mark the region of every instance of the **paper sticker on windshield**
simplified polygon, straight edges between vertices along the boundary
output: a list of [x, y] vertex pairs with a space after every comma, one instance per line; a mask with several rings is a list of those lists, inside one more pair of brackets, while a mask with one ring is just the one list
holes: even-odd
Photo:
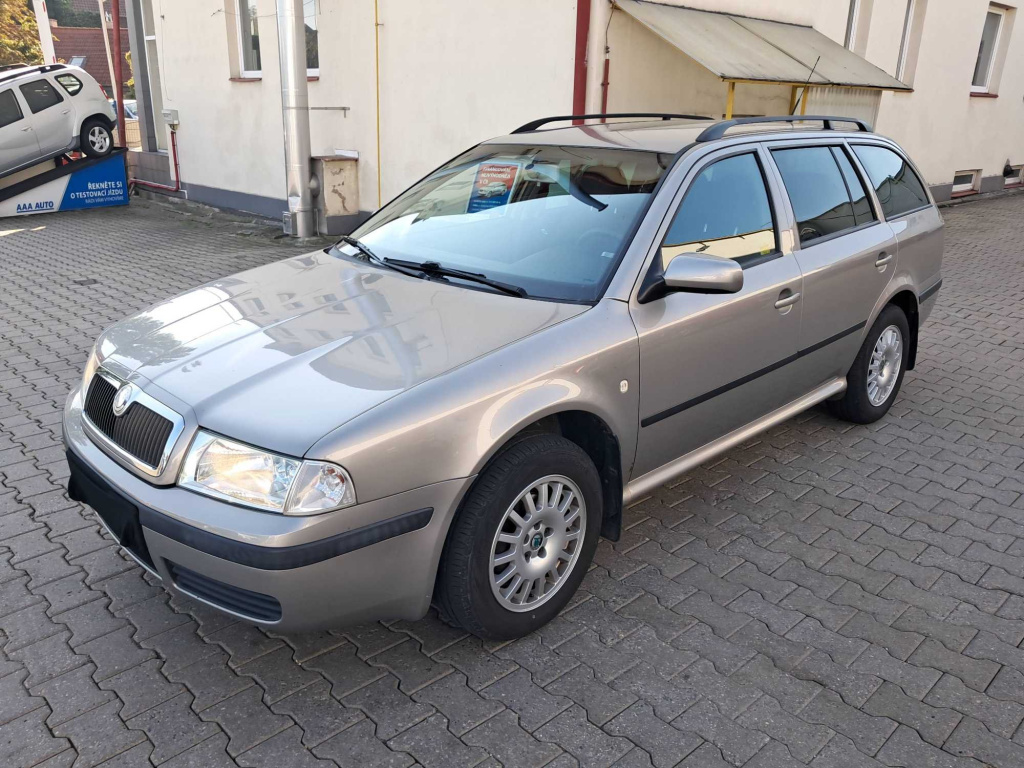
[[507, 205], [509, 201], [520, 170], [520, 163], [508, 163], [494, 162], [481, 164], [478, 168], [472, 191], [467, 207], [467, 213], [474, 213]]

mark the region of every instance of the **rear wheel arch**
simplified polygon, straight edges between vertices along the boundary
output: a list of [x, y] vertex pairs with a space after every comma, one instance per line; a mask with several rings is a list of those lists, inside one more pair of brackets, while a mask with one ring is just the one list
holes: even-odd
[[910, 334], [906, 368], [910, 370], [915, 367], [918, 345], [919, 321], [919, 308], [917, 296], [914, 292], [908, 289], [903, 289], [890, 298], [886, 306], [895, 305], [903, 311], [907, 319]]

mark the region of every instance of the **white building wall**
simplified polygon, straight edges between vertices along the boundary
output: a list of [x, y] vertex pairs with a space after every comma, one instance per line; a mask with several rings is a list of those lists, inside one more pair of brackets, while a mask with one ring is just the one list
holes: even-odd
[[[539, 116], [569, 113], [572, 105], [577, 0], [380, 0], [380, 75], [381, 199], [386, 201], [441, 162], [477, 142]], [[181, 175], [193, 198], [273, 214], [283, 206], [284, 173], [275, 0], [255, 0], [261, 33], [262, 79], [239, 83], [233, 1], [189, 0], [161, 4], [154, 20], [164, 107], [178, 110]], [[863, 116], [907, 148], [932, 186], [948, 184], [956, 170], [979, 168], [995, 182], [1007, 158], [1015, 165], [1024, 161], [1024, 23], [1017, 25], [1015, 9], [1007, 17], [1008, 44], [996, 98], [971, 97], [970, 83], [989, 0], [915, 0], [926, 10], [911, 94], [826, 90], [811, 93], [808, 110]], [[320, 75], [309, 87], [312, 150], [316, 156], [340, 149], [359, 151], [359, 208], [367, 212], [378, 207], [377, 104], [374, 78], [374, 0], [318, 0]], [[664, 111], [719, 115], [725, 111], [726, 85], [621, 11], [614, 11], [608, 29], [611, 63], [608, 103], [612, 111]], [[679, 5], [811, 25], [840, 44], [845, 40], [849, 0], [660, 0]], [[861, 0], [861, 19], [854, 49], [887, 72], [896, 73], [907, 0]], [[740, 84], [737, 89], [735, 114], [783, 114], [789, 110], [789, 87]], [[591, 90], [600, 83], [602, 60], [589, 61]], [[607, 0], [593, 0], [601, 14]]]

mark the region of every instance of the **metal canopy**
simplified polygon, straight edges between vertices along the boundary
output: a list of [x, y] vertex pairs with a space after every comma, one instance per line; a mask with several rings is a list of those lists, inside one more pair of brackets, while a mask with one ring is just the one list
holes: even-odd
[[911, 88], [811, 27], [705, 11], [641, 0], [613, 0], [616, 6], [723, 80], [733, 82], [757, 82], [796, 85], [855, 87], [907, 91]]

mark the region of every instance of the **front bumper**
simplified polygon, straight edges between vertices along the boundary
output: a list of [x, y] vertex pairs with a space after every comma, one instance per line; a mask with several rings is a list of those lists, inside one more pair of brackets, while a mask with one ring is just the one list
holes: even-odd
[[176, 487], [155, 487], [120, 466], [89, 439], [83, 430], [80, 394], [73, 392], [64, 410], [64, 437], [72, 472], [68, 494], [94, 508], [104, 525], [137, 561], [162, 579], [164, 586], [238, 617], [284, 631], [303, 631], [389, 618], [416, 620], [429, 608], [437, 567], [450, 519], [471, 479], [450, 480], [315, 517], [291, 517], [242, 508]]

